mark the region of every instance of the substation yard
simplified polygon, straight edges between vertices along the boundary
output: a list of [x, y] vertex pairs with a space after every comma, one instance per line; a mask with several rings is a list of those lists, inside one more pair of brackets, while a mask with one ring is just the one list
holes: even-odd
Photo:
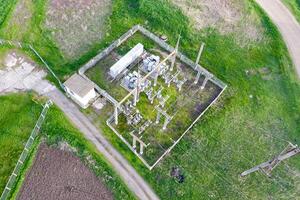
[[[212, 81], [207, 81], [203, 74], [197, 80], [197, 71], [182, 62], [177, 58], [174, 65], [174, 69], [170, 70], [172, 63], [171, 59], [166, 59], [170, 53], [142, 34], [137, 32], [121, 45], [112, 51], [94, 66], [86, 71], [85, 75], [102, 89], [106, 91], [118, 102], [123, 101], [124, 106], [118, 117], [118, 123], [115, 123], [114, 112], [114, 107], [103, 99], [99, 101], [106, 105], [99, 110], [93, 106], [94, 115], [96, 113], [103, 126], [108, 125], [127, 145], [142, 161], [150, 170], [165, 156], [166, 156], [183, 136], [191, 127], [204, 113], [208, 108], [220, 95], [224, 89]], [[143, 61], [151, 55], [154, 56], [159, 56], [160, 60], [167, 60], [164, 64], [165, 71], [158, 76], [156, 85], [154, 84], [155, 75], [151, 74], [147, 77], [145, 83], [149, 84], [140, 93], [138, 101], [134, 107], [134, 95], [128, 95], [133, 89], [127, 88], [125, 82], [126, 76], [139, 73], [141, 80], [150, 72], [144, 69]], [[110, 68], [138, 43], [144, 44], [144, 54], [129, 66], [126, 72], [114, 79], [109, 74]], [[128, 96], [126, 100], [122, 99], [127, 95]], [[177, 79], [173, 82], [171, 79]]]
[[66, 199], [79, 200], [84, 199], [91, 200], [95, 199], [109, 200], [113, 200], [113, 195], [82, 162], [82, 161], [71, 152], [49, 147], [45, 144], [41, 144], [33, 165], [27, 175], [20, 191], [17, 197], [18, 200], [27, 199], [43, 199], [47, 200], [60, 199]]

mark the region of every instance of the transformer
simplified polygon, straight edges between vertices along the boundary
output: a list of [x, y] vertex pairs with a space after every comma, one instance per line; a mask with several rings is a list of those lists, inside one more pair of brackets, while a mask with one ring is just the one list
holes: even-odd
[[160, 57], [158, 56], [152, 55], [148, 57], [143, 60], [144, 71], [145, 69], [147, 72], [151, 72], [158, 63], [159, 65]]

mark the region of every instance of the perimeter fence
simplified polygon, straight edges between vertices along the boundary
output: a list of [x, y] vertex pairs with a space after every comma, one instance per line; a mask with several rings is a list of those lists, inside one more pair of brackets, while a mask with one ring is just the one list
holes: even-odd
[[24, 148], [21, 154], [13, 171], [4, 189], [0, 198], [0, 200], [6, 200], [9, 198], [11, 190], [14, 187], [22, 169], [23, 165], [28, 157], [32, 149], [35, 140], [38, 134], [43, 123], [49, 108], [52, 104], [52, 100], [48, 100], [43, 107], [43, 109], [30, 135], [29, 139], [28, 139]]

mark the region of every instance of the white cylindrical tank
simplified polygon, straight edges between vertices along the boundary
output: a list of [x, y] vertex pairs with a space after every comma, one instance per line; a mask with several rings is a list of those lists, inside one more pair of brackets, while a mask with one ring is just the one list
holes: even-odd
[[110, 68], [110, 74], [114, 79], [118, 75], [124, 70], [131, 64], [139, 57], [143, 54], [144, 48], [144, 46], [140, 43], [139, 43], [133, 48], [125, 55]]

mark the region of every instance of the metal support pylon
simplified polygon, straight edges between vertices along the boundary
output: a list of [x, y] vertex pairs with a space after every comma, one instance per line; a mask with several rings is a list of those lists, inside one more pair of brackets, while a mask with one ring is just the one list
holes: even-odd
[[298, 154], [300, 154], [300, 148], [296, 145], [289, 143], [288, 145], [279, 155], [272, 159], [268, 161], [263, 163], [243, 172], [241, 175], [243, 177], [249, 174], [260, 170], [261, 171], [265, 174], [270, 177], [273, 170], [275, 168], [284, 160], [288, 159]]
[[136, 143], [138, 142], [140, 145], [140, 150], [139, 154], [142, 155], [144, 152], [144, 147], [145, 149], [148, 145], [149, 147], [149, 144], [145, 144], [141, 139], [142, 138], [137, 137], [134, 133], [134, 131], [133, 131], [131, 132], [130, 133], [130, 134], [133, 138], [133, 143], [132, 148], [133, 146], [134, 151], [136, 151]]

